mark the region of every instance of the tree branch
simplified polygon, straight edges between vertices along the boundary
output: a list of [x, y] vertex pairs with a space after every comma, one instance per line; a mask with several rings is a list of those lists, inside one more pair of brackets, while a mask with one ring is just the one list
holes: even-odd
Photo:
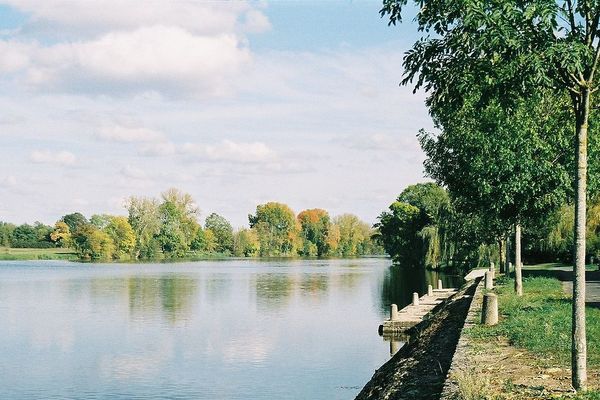
[[573, 5], [571, 0], [566, 0], [568, 11], [569, 22], [571, 26], [571, 32], [572, 34], [575, 32], [576, 28], [575, 19], [573, 9]]

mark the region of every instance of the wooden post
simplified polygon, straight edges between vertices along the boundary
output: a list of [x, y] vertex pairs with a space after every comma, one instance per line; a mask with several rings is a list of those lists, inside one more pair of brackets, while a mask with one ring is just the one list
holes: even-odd
[[418, 306], [419, 304], [419, 297], [418, 293], [414, 292], [413, 295], [412, 305], [414, 306]]
[[395, 321], [399, 319], [398, 310], [398, 308], [396, 304], [391, 304], [390, 309], [390, 319], [391, 321]]
[[493, 289], [493, 273], [490, 271], [486, 271], [485, 274], [485, 288], [486, 290], [490, 290]]
[[497, 295], [493, 293], [486, 293], [483, 299], [482, 314], [481, 323], [489, 326], [498, 324], [498, 302]]
[[432, 295], [433, 297], [433, 287], [432, 285], [428, 285], [428, 288], [427, 295], [431, 297]]

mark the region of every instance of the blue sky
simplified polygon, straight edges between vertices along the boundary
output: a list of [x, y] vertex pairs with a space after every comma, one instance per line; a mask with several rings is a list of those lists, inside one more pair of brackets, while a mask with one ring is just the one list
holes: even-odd
[[155, 196], [172, 186], [192, 194], [205, 217], [213, 211], [228, 217], [236, 227], [244, 226], [257, 204], [274, 200], [289, 204], [296, 212], [313, 207], [326, 208], [334, 216], [348, 211], [371, 223], [404, 187], [423, 180], [421, 152], [415, 136], [420, 128], [433, 129], [420, 93], [412, 94], [412, 88], [398, 86], [402, 73], [402, 53], [417, 39], [413, 23], [390, 28], [378, 13], [381, 3], [368, 1], [203, 2], [189, 1], [129, 1], [15, 0], [0, 2], [0, 138], [0, 219], [17, 223], [39, 220], [50, 224], [68, 212], [124, 214], [123, 201], [130, 196]]

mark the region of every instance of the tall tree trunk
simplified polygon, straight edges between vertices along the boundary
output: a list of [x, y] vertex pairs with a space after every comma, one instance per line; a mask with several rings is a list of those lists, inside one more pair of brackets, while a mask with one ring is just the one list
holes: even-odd
[[508, 277], [510, 274], [510, 259], [511, 261], [510, 251], [511, 247], [510, 243], [510, 233], [507, 233], [506, 237], [505, 248], [505, 259], [504, 272]]
[[574, 252], [572, 318], [572, 385], [577, 390], [585, 390], [587, 383], [587, 368], [586, 363], [587, 355], [585, 309], [585, 266], [586, 244], [586, 205], [587, 175], [587, 145], [588, 123], [590, 104], [590, 88], [583, 88], [581, 100], [578, 105], [576, 130], [577, 128], [576, 181], [575, 221], [574, 228], [575, 243]]
[[504, 273], [506, 258], [506, 251], [505, 253], [506, 242], [505, 238], [501, 238], [498, 242], [499, 246], [499, 273]]
[[520, 297], [523, 293], [522, 279], [521, 262], [521, 228], [520, 224], [516, 224], [515, 227], [515, 281], [514, 285], [516, 294]]

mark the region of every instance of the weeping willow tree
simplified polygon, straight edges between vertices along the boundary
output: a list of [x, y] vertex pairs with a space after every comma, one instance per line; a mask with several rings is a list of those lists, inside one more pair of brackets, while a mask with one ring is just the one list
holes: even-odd
[[[558, 260], [565, 262], [572, 262], [572, 250], [574, 242], [574, 219], [575, 209], [573, 205], [568, 204], [564, 204], [550, 217], [548, 229], [546, 237], [540, 244], [542, 250], [552, 255]], [[596, 260], [600, 259], [600, 197], [596, 197], [588, 202], [586, 224], [586, 258], [594, 257]]]

